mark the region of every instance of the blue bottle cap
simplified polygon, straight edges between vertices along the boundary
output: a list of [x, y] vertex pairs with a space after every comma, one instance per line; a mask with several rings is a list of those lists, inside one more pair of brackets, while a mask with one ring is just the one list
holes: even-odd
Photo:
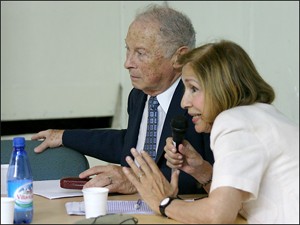
[[13, 138], [13, 147], [25, 147], [25, 138], [23, 137], [17, 137]]

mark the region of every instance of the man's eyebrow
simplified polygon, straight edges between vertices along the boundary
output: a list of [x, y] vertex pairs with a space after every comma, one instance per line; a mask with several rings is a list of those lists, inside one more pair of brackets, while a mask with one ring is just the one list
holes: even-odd
[[[142, 47], [137, 47], [133, 50], [137, 51], [135, 50], [145, 50], [146, 52], [146, 48]], [[127, 41], [126, 43], [126, 38], [125, 40], [125, 45], [128, 46]]]

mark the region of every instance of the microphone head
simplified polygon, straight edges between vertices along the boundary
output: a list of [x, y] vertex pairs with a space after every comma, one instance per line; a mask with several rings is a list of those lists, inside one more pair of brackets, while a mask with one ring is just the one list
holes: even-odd
[[171, 124], [171, 128], [177, 130], [186, 132], [185, 131], [187, 130], [188, 126], [188, 122], [186, 117], [182, 115], [178, 115], [174, 116], [172, 120], [170, 126]]
[[172, 132], [173, 138], [173, 143], [175, 147], [177, 147], [183, 142], [185, 134], [187, 130], [188, 126], [188, 122], [186, 117], [182, 115], [175, 115], [172, 120], [170, 125], [171, 125]]

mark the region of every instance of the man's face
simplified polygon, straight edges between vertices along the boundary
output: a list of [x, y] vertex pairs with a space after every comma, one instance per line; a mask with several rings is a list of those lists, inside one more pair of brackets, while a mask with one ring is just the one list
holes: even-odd
[[175, 75], [175, 71], [173, 68], [171, 59], [165, 59], [163, 52], [158, 43], [159, 39], [158, 33], [159, 27], [157, 24], [152, 22], [148, 23], [144, 23], [137, 21], [135, 21], [130, 25], [126, 39], [126, 47], [127, 51], [126, 56], [126, 60], [124, 64], [124, 67], [129, 70], [132, 85], [136, 88], [141, 90], [145, 93], [150, 95], [155, 96], [165, 91], [174, 81]]

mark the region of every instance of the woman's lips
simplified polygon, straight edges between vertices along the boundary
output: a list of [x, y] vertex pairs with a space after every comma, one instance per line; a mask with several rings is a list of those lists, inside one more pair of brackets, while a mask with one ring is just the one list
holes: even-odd
[[201, 118], [201, 114], [197, 115], [194, 115], [192, 119], [192, 121], [195, 125]]

